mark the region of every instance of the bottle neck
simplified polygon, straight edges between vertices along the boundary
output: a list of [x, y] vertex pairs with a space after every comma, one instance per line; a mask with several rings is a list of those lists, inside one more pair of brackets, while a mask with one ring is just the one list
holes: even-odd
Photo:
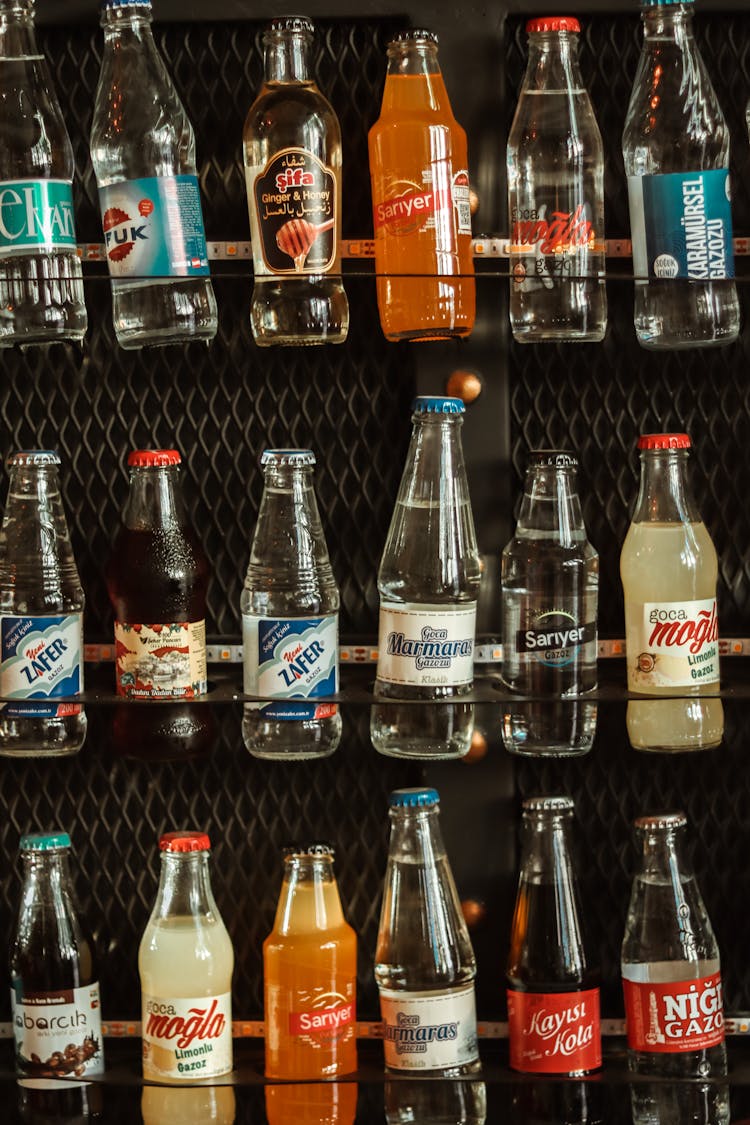
[[212, 892], [208, 865], [209, 853], [205, 852], [178, 853], [162, 852], [160, 881], [155, 905], [151, 916], [152, 920], [174, 917], [217, 915], [216, 907]]
[[34, 0], [0, 0], [0, 58], [9, 60], [14, 59], [40, 57], [35, 38], [34, 13]]
[[412, 435], [407, 460], [407, 468], [402, 479], [397, 503], [408, 505], [433, 507], [441, 503], [446, 512], [458, 510], [458, 506], [469, 502], [460, 432], [463, 418], [456, 415], [425, 414], [414, 415]]
[[100, 22], [104, 32], [105, 43], [109, 44], [114, 40], [122, 40], [128, 38], [153, 41], [153, 36], [151, 27], [152, 17], [151, 5], [146, 3], [139, 3], [110, 8], [106, 8], [102, 10]]
[[74, 931], [76, 924], [76, 915], [69, 862], [69, 854], [67, 849], [44, 852], [22, 852], [23, 887], [20, 911], [20, 922], [17, 942], [23, 946], [31, 935], [24, 932], [27, 925], [47, 931], [49, 921], [45, 924], [43, 919], [53, 917], [57, 938], [51, 933], [46, 933], [46, 941], [51, 943], [55, 940], [58, 951], [72, 951], [74, 946]]
[[[438, 60], [437, 47], [429, 42], [394, 43], [389, 46], [387, 72], [382, 102], [381, 113], [418, 110], [451, 113]], [[415, 97], [415, 88], [419, 89], [419, 95]], [[401, 79], [412, 79], [416, 81], [401, 81]]]
[[523, 498], [517, 524], [516, 536], [520, 538], [528, 537], [553, 539], [561, 546], [570, 547], [586, 536], [579, 498], [575, 489], [576, 472], [572, 467], [546, 466], [536, 465], [527, 472]]
[[285, 858], [284, 879], [275, 918], [274, 929], [277, 934], [284, 935], [336, 929], [345, 924], [338, 889], [333, 871], [333, 859], [329, 856], [295, 856]]
[[431, 808], [394, 808], [390, 809], [391, 831], [389, 849], [389, 863], [416, 864], [431, 868], [444, 854], [444, 850], [437, 807]]
[[11, 468], [8, 496], [0, 534], [0, 558], [4, 581], [25, 579], [31, 573], [45, 575], [48, 580], [57, 583], [61, 577], [65, 582], [77, 585], [79, 581], [61, 497], [57, 467], [52, 466], [16, 465]]
[[578, 61], [578, 34], [566, 31], [558, 32], [534, 32], [529, 37], [529, 51], [527, 67], [523, 86], [524, 90], [551, 92], [582, 90], [583, 86]]
[[693, 498], [687, 472], [688, 450], [644, 450], [641, 454], [641, 475], [639, 492], [632, 523], [655, 523], [702, 522]]
[[309, 33], [301, 31], [290, 32], [269, 32], [264, 39], [264, 52], [265, 78], [268, 83], [298, 83], [310, 81], [310, 72], [309, 59], [311, 40]]
[[123, 522], [129, 530], [150, 530], [185, 524], [184, 508], [178, 475], [179, 466], [170, 467], [148, 467], [131, 469], [129, 491], [123, 514]]
[[676, 5], [661, 5], [645, 8], [642, 12], [642, 19], [644, 27], [644, 35], [646, 43], [656, 40], [669, 40], [681, 46], [693, 41], [693, 4], [678, 4]]
[[315, 572], [326, 580], [333, 578], [313, 486], [312, 466], [266, 465], [264, 472], [264, 489], [251, 549], [250, 566], [262, 566], [280, 580], [290, 573]]
[[682, 836], [684, 829], [672, 827], [668, 828], [659, 828], [639, 829], [642, 851], [640, 876], [652, 877], [673, 882], [676, 886], [680, 886], [680, 877], [691, 877], [692, 873], [682, 854]]

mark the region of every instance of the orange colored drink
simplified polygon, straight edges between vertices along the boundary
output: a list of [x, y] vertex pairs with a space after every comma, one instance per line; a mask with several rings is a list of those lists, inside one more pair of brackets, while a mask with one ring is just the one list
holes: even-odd
[[303, 1080], [338, 1077], [356, 1071], [356, 935], [344, 918], [334, 874], [332, 850], [326, 845], [314, 844], [304, 849], [290, 849], [285, 857], [284, 878], [274, 926], [263, 947], [264, 965], [265, 1034], [266, 1077]]
[[267, 1125], [352, 1125], [355, 1120], [358, 1088], [356, 1083], [333, 1083], [309, 1084], [300, 1085], [290, 1084], [278, 1086], [268, 1085], [265, 1090]]
[[389, 340], [429, 340], [468, 336], [475, 319], [475, 285], [472, 252], [466, 134], [453, 116], [437, 57], [436, 38], [425, 31], [401, 33], [388, 47], [388, 68], [380, 117], [369, 132], [369, 154], [373, 205], [378, 305], [383, 332]]

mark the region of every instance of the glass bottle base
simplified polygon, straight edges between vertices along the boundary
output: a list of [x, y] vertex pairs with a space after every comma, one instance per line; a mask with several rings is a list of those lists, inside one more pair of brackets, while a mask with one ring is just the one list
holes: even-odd
[[434, 702], [424, 707], [390, 702], [374, 705], [371, 710], [370, 738], [377, 752], [389, 757], [426, 761], [463, 758], [470, 749], [474, 725], [474, 704], [466, 702]]
[[347, 337], [349, 320], [348, 299], [340, 281], [329, 277], [309, 276], [302, 279], [281, 279], [269, 281], [256, 281], [251, 304], [251, 326], [256, 346], [297, 346], [343, 343]]
[[264, 760], [290, 762], [325, 758], [331, 756], [338, 747], [341, 738], [342, 722], [340, 712], [323, 719], [293, 719], [277, 720], [264, 717], [257, 708], [245, 706], [243, 713], [242, 736], [245, 748], [253, 757]]

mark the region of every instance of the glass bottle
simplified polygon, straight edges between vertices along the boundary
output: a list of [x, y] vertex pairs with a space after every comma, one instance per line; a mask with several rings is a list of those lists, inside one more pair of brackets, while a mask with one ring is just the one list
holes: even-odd
[[[418, 397], [413, 405], [411, 441], [378, 574], [380, 602], [377, 676], [370, 731], [373, 744], [380, 753], [396, 757], [441, 759], [459, 757], [468, 753], [474, 726], [474, 704], [460, 699], [472, 691], [476, 611], [481, 569], [460, 436], [465, 405], [457, 398]], [[430, 700], [429, 707], [400, 701]]]
[[[682, 837], [687, 820], [682, 812], [642, 816], [634, 822], [642, 851], [640, 868], [633, 883], [621, 954], [630, 1070], [642, 1076], [655, 1076], [657, 1083], [640, 1082], [631, 1086], [634, 1125], [674, 1122], [729, 1122], [728, 1086], [720, 1083], [681, 1081], [670, 1089], [658, 1079], [717, 1079], [727, 1074], [719, 949], [691, 867], [683, 854]], [[668, 1090], [665, 1108], [662, 1096]]]
[[[394, 790], [389, 801], [391, 832], [375, 960], [375, 976], [380, 996], [386, 1069], [402, 1073], [457, 1078], [480, 1070], [477, 1038], [474, 985], [476, 962], [440, 831], [438, 792], [431, 788]], [[415, 1043], [426, 1049], [414, 1051]]]
[[685, 434], [647, 434], [638, 439], [641, 461], [640, 488], [633, 517], [621, 552], [620, 571], [624, 590], [628, 689], [640, 696], [681, 696], [656, 702], [630, 701], [627, 710], [628, 735], [633, 748], [644, 750], [698, 750], [720, 745], [723, 736], [724, 718], [719, 692], [719, 662], [716, 593], [718, 569], [717, 554], [694, 501], [687, 472], [690, 438]]
[[266, 450], [260, 458], [264, 473], [264, 487], [241, 600], [245, 694], [272, 701], [244, 703], [242, 735], [246, 747], [255, 757], [290, 760], [324, 757], [334, 752], [341, 737], [342, 720], [337, 704], [317, 701], [338, 691], [338, 627], [339, 593], [329, 558], [312, 482], [315, 455], [309, 450]]
[[281, 17], [273, 20], [263, 36], [265, 76], [261, 91], [249, 111], [244, 125], [243, 146], [255, 279], [251, 308], [251, 327], [258, 346], [340, 343], [346, 339], [349, 319], [348, 303], [341, 279], [339, 248], [341, 224], [341, 133], [336, 114], [311, 77], [309, 55], [315, 29], [310, 20], [302, 17]]
[[97, 88], [90, 146], [97, 183], [111, 285], [115, 334], [120, 346], [127, 349], [214, 338], [217, 330], [217, 308], [210, 277], [197, 174], [194, 131], [153, 38], [149, 0], [102, 0], [101, 23], [105, 33], [102, 65]]
[[231, 990], [234, 957], [232, 943], [215, 902], [208, 867], [210, 844], [207, 834], [191, 831], [165, 833], [160, 839], [161, 871], [157, 899], [140, 943], [138, 961], [142, 995], [143, 1077], [148, 1081], [175, 1085], [222, 1076], [232, 1071], [232, 1035]]
[[265, 1074], [268, 1079], [307, 1080], [333, 1079], [357, 1070], [356, 1011], [357, 937], [345, 920], [333, 868], [333, 849], [327, 844], [317, 843], [306, 846], [293, 845], [285, 849], [283, 882], [272, 931], [263, 943], [265, 1031]]
[[542, 697], [536, 702], [526, 703], [507, 702], [503, 720], [503, 740], [507, 749], [521, 754], [563, 756], [581, 754], [590, 750], [596, 733], [597, 704], [572, 698], [597, 687], [597, 633], [599, 556], [588, 540], [576, 487], [577, 459], [563, 451], [538, 450], [529, 454], [524, 493], [515, 533], [502, 555], [502, 679], [511, 691], [520, 695]]
[[358, 1083], [350, 1081], [328, 1082], [300, 1083], [287, 1082], [265, 1085], [265, 1108], [268, 1125], [354, 1125], [357, 1112]]
[[22, 895], [10, 949], [11, 996], [17, 1072], [30, 1078], [73, 1079], [104, 1072], [100, 998], [95, 948], [76, 903], [69, 862], [71, 843], [67, 832], [23, 835], [19, 844], [24, 873]]
[[86, 331], [87, 321], [80, 260], [77, 255], [72, 189], [75, 168], [72, 148], [46, 59], [36, 45], [33, 0], [0, 0], [0, 235], [0, 346], [42, 344], [63, 340], [81, 341]]
[[230, 1085], [196, 1086], [191, 1088], [144, 1084], [141, 1099], [141, 1113], [144, 1125], [227, 1125], [234, 1125], [236, 1114], [236, 1101], [234, 1088]]
[[374, 222], [377, 301], [382, 329], [388, 340], [437, 340], [469, 336], [475, 320], [475, 290], [466, 133], [454, 117], [439, 64], [437, 35], [419, 28], [401, 32], [387, 45], [388, 66], [380, 115], [368, 135]]
[[635, 282], [635, 328], [639, 344], [650, 349], [670, 349], [725, 344], [739, 337], [740, 313], [734, 271], [729, 163], [730, 133], [693, 33], [693, 0], [652, 0], [642, 6], [644, 41], [626, 119], [622, 144], [628, 187]]
[[56, 701], [61, 698], [76, 699], [84, 689], [83, 630], [84, 593], [75, 562], [60, 491], [58, 471], [61, 460], [55, 452], [34, 450], [15, 453], [7, 460], [10, 476], [8, 495], [0, 536], [0, 635], [3, 643], [0, 664], [0, 694], [9, 701], [0, 705], [0, 755], [38, 757], [74, 755], [86, 738], [87, 718], [81, 703]]

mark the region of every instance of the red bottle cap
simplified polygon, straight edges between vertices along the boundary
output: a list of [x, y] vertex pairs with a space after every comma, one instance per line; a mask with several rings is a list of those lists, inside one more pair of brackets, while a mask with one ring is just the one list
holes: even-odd
[[167, 851], [171, 853], [185, 853], [205, 851], [210, 850], [210, 840], [207, 834], [195, 831], [177, 831], [163, 834], [159, 841], [159, 847], [161, 851]]
[[163, 467], [181, 464], [181, 457], [178, 451], [174, 450], [135, 450], [128, 455], [128, 467]]
[[642, 450], [691, 449], [691, 441], [689, 435], [682, 433], [667, 433], [665, 434], [647, 434], [641, 435], [638, 441], [638, 449]]
[[551, 17], [540, 17], [529, 20], [526, 25], [526, 30], [527, 34], [549, 32], [560, 32], [562, 31], [580, 33], [580, 24], [577, 18], [571, 17]]

